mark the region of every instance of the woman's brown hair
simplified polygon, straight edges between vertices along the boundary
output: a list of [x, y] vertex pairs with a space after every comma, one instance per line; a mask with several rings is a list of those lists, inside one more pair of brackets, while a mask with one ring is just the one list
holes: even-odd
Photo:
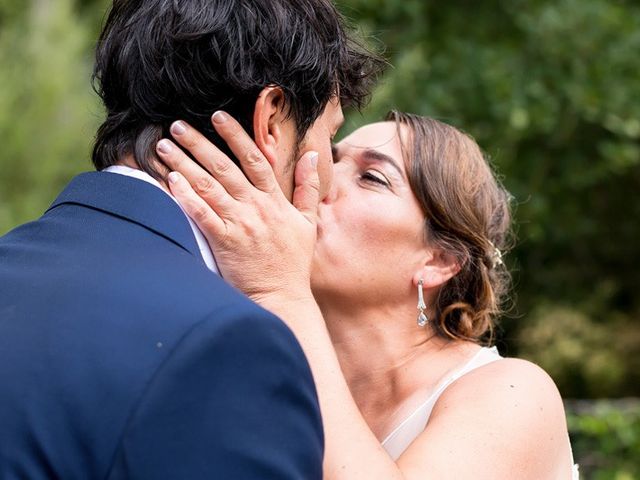
[[508, 248], [511, 237], [510, 195], [495, 177], [491, 167], [475, 141], [468, 135], [451, 126], [427, 117], [393, 111], [386, 117], [408, 133], [404, 145], [406, 166], [409, 183], [424, 212], [426, 241], [454, 257], [460, 266], [460, 271], [441, 287], [434, 302], [432, 324], [437, 334], [445, 338], [470, 340], [479, 343], [490, 343], [493, 339], [495, 320], [501, 312], [510, 283], [510, 277], [502, 260], [502, 253]]

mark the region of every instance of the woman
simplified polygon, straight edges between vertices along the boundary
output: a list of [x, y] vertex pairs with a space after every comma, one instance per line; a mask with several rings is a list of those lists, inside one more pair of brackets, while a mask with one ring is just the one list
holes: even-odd
[[[183, 176], [172, 172], [169, 179], [172, 192], [207, 235], [225, 277], [283, 319], [295, 333], [307, 355], [317, 384], [326, 435], [325, 477], [331, 479], [513, 478], [526, 479], [566, 479], [572, 476], [571, 452], [562, 401], [552, 380], [537, 366], [522, 360], [501, 358], [495, 349], [480, 346], [491, 339], [494, 319], [499, 313], [509, 278], [501, 258], [509, 237], [509, 194], [500, 186], [474, 140], [455, 129], [432, 119], [394, 112], [386, 121], [361, 128], [336, 145], [333, 185], [315, 213], [313, 184], [317, 179], [313, 161], [301, 161], [294, 200], [302, 215], [283, 200], [264, 161], [243, 162], [246, 174], [259, 188], [255, 188], [230, 166], [217, 180], [224, 189], [207, 203], [197, 197]], [[192, 184], [212, 181], [204, 171], [195, 172], [160, 152], [161, 159], [171, 167], [179, 165]], [[213, 124], [235, 153], [247, 150], [237, 145], [249, 137], [230, 134], [232, 122], [225, 127]]]

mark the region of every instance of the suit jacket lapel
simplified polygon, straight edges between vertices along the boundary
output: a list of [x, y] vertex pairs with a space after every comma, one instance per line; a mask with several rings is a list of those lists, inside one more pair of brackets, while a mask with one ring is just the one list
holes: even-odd
[[119, 174], [104, 172], [86, 172], [75, 177], [52, 204], [48, 211], [65, 204], [73, 204], [87, 206], [125, 219], [138, 224], [166, 238], [192, 254], [202, 260], [200, 252], [187, 218], [176, 203], [164, 192], [158, 188], [146, 182]]

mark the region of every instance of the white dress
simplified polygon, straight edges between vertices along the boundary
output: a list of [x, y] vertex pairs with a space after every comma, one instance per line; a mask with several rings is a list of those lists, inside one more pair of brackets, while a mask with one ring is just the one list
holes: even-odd
[[[443, 381], [426, 401], [419, 406], [404, 420], [383, 440], [382, 445], [392, 458], [395, 460], [400, 456], [425, 428], [435, 404], [446, 388], [458, 379], [467, 373], [475, 369], [498, 360], [502, 359], [495, 347], [491, 348], [483, 347], [464, 365]], [[572, 480], [579, 480], [578, 465], [574, 465]]]

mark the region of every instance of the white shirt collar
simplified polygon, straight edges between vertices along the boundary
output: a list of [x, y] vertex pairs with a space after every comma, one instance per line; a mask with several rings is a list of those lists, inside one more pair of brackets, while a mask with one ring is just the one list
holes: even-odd
[[102, 171], [123, 175], [141, 180], [151, 184], [157, 187], [175, 201], [185, 215], [188, 221], [198, 245], [200, 252], [205, 263], [208, 268], [215, 273], [219, 273], [216, 264], [214, 256], [204, 236], [192, 219], [186, 214], [176, 199], [162, 187], [158, 181], [144, 171], [121, 165], [115, 165], [106, 168]]

